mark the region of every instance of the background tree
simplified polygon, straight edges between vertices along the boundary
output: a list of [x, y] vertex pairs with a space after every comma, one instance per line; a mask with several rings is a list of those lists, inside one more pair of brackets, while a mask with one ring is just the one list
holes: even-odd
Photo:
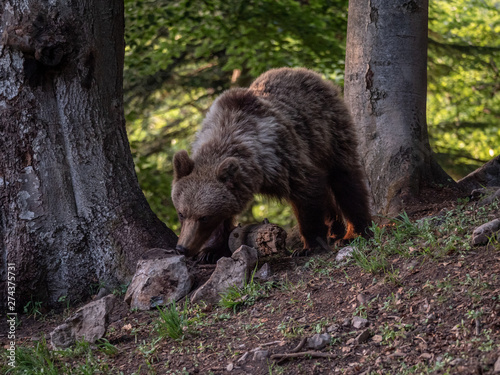
[[494, 156], [500, 154], [500, 14], [497, 2], [489, 0], [437, 0], [430, 2], [428, 78], [428, 121], [431, 146], [436, 153], [437, 159], [456, 180], [474, 170]]
[[426, 94], [428, 5], [426, 1], [408, 2], [382, 0], [378, 1], [351, 0], [349, 4], [346, 63], [345, 95], [360, 136], [360, 148], [372, 196], [374, 211], [385, 215], [394, 215], [400, 212], [406, 200], [418, 193], [421, 186], [437, 182], [444, 183], [448, 178], [433, 158], [428, 139], [426, 120]]
[[[136, 262], [145, 249], [152, 247], [167, 247], [175, 245], [176, 237], [151, 211], [138, 185], [127, 140], [123, 115], [122, 76], [124, 49], [123, 1], [39, 1], [8, 0], [0, 8], [0, 34], [2, 38], [0, 53], [0, 150], [0, 217], [1, 237], [0, 272], [1, 292], [5, 294], [6, 262], [15, 264], [18, 308], [30, 299], [54, 304], [62, 295], [73, 300], [89, 295], [91, 285], [103, 284], [109, 287], [128, 281], [135, 270]], [[4, 303], [8, 300], [2, 294], [0, 301]]]

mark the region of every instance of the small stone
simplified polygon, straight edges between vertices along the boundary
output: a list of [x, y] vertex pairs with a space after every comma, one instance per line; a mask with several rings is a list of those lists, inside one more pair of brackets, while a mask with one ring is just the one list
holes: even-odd
[[263, 349], [254, 351], [253, 356], [253, 360], [256, 361], [264, 361], [269, 355], [269, 351], [267, 350], [261, 350]]
[[356, 341], [359, 345], [360, 344], [367, 342], [371, 336], [371, 333], [369, 329], [367, 329], [362, 332], [356, 337]]
[[500, 230], [500, 219], [496, 219], [480, 226], [473, 231], [472, 238], [471, 242], [473, 246], [477, 246], [487, 244], [490, 239], [496, 236], [496, 235]]
[[227, 371], [230, 372], [234, 369], [234, 365], [233, 363], [229, 363], [226, 368]]
[[331, 325], [327, 328], [327, 332], [330, 333], [338, 331], [340, 327], [338, 324], [333, 324]]
[[259, 279], [265, 281], [269, 280], [271, 278], [272, 274], [272, 272], [269, 264], [267, 263], [266, 263], [255, 273], [254, 277], [255, 279]]
[[351, 319], [349, 318], [345, 318], [343, 321], [342, 326], [346, 327], [351, 325]]
[[376, 343], [379, 343], [383, 341], [383, 337], [380, 335], [375, 335], [372, 337], [372, 341]]
[[352, 318], [352, 324], [354, 328], [358, 329], [362, 328], [366, 328], [369, 324], [368, 320], [361, 317], [358, 317], [356, 316]]
[[351, 246], [347, 246], [339, 250], [336, 256], [335, 260], [339, 262], [351, 257], [355, 249], [355, 248]]
[[304, 316], [298, 319], [297, 320], [298, 323], [306, 323], [307, 321], [307, 320], [306, 316]]
[[331, 340], [331, 336], [327, 333], [322, 333], [324, 334], [316, 334], [311, 337], [307, 340], [308, 346], [311, 349], [318, 350], [322, 349], [327, 345], [329, 344]]

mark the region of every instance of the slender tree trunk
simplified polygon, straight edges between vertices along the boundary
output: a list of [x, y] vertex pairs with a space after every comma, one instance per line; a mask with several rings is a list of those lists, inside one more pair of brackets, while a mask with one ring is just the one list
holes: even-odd
[[122, 81], [124, 50], [124, 29], [123, 1], [119, 0], [59, 0], [51, 1], [7, 0], [0, 8], [0, 80], [0, 234], [0, 261], [1, 305], [6, 303], [7, 264], [15, 265], [16, 299], [19, 307], [31, 299], [54, 305], [62, 295], [75, 300], [89, 295], [91, 284], [104, 283], [111, 287], [130, 280], [139, 257], [149, 247], [169, 248], [175, 246], [177, 237], [151, 211], [138, 185], [125, 129], [122, 100]]
[[434, 183], [451, 183], [450, 179], [434, 160], [429, 146], [426, 119], [426, 82], [428, 2], [411, 0], [349, 0], [345, 85], [345, 97], [357, 126], [360, 139], [360, 153], [363, 158], [372, 196], [372, 207], [377, 214], [392, 215], [403, 209], [407, 199], [417, 194], [423, 185]]

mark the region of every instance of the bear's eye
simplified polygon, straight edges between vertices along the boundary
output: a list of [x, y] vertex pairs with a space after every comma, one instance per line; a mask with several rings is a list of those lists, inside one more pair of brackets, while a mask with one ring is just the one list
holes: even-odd
[[208, 222], [209, 218], [209, 216], [203, 216], [198, 219], [198, 220], [200, 223], [204, 223]]
[[182, 213], [178, 212], [178, 216], [180, 221], [183, 221], [184, 219], [184, 217]]

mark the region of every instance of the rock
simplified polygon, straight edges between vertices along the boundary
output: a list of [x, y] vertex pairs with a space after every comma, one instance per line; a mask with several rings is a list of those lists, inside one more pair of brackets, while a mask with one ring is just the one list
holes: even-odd
[[335, 260], [339, 262], [351, 257], [355, 249], [355, 248], [351, 246], [347, 246], [339, 250], [339, 251], [336, 256]]
[[56, 327], [50, 334], [50, 338], [53, 349], [65, 349], [71, 347], [76, 341], [72, 325], [64, 323]]
[[272, 272], [269, 264], [267, 263], [266, 263], [255, 273], [254, 278], [254, 279], [258, 279], [264, 281], [266, 281], [270, 279], [272, 275]]
[[372, 341], [376, 343], [379, 343], [383, 341], [383, 339], [382, 335], [375, 335], [372, 337]]
[[496, 219], [480, 226], [473, 231], [472, 238], [471, 242], [473, 246], [483, 245], [488, 243], [489, 239], [495, 236], [498, 231], [500, 231], [500, 219]]
[[264, 361], [269, 356], [269, 352], [268, 350], [258, 349], [260, 350], [255, 350], [253, 353], [253, 360], [256, 361]]
[[136, 272], [128, 289], [125, 296], [125, 300], [130, 306], [130, 308], [136, 308], [140, 310], [149, 310], [160, 305], [166, 305], [183, 297], [189, 293], [193, 284], [192, 277], [188, 271], [184, 255], [171, 255], [164, 258], [154, 258], [138, 260]]
[[367, 327], [369, 324], [368, 320], [361, 317], [354, 316], [352, 320], [352, 324], [354, 328], [358, 329]]
[[340, 327], [338, 324], [333, 324], [331, 325], [327, 328], [327, 332], [330, 333], [338, 331]]
[[320, 350], [330, 343], [331, 339], [331, 334], [330, 336], [327, 332], [322, 334], [316, 334], [311, 337], [307, 339], [308, 348], [315, 350]]
[[68, 348], [77, 341], [82, 340], [93, 343], [104, 336], [109, 322], [109, 316], [117, 301], [113, 293], [98, 300], [92, 302], [77, 310], [75, 314], [66, 320], [65, 323], [55, 328], [50, 335], [51, 343], [54, 348]]
[[274, 224], [265, 223], [263, 224], [255, 224], [236, 227], [230, 234], [228, 241], [228, 245], [232, 253], [233, 253], [243, 245], [256, 248], [260, 257], [273, 254], [286, 254], [286, 240], [287, 234], [284, 229]]
[[369, 329], [366, 329], [360, 333], [355, 339], [357, 344], [361, 344], [367, 342], [371, 336], [371, 333]]
[[226, 291], [232, 286], [243, 287], [246, 280], [252, 273], [258, 260], [258, 254], [257, 250], [243, 244], [238, 250], [236, 250], [230, 258], [224, 257], [219, 260], [215, 269], [208, 281], [195, 291], [191, 298], [191, 302], [197, 302], [203, 300], [207, 303], [216, 303], [221, 299], [220, 294]]

